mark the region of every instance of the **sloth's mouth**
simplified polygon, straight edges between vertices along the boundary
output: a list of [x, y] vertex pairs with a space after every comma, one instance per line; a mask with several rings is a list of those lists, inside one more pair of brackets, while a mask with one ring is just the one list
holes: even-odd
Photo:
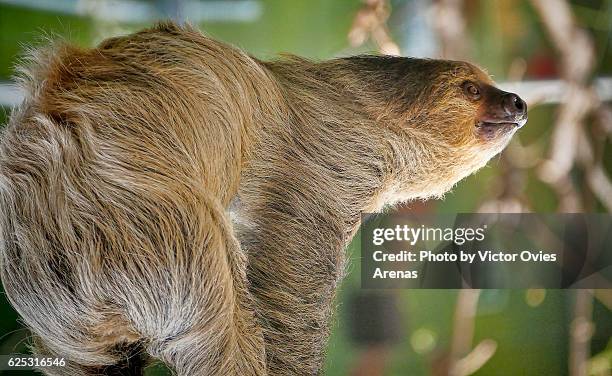
[[480, 121], [476, 123], [476, 127], [478, 128], [491, 127], [514, 127], [519, 128], [523, 126], [524, 122], [518, 123], [520, 122], [514, 122], [502, 121], [498, 122], [488, 121]]
[[528, 116], [524, 115], [520, 117], [512, 117], [514, 116], [503, 118], [485, 118], [480, 120], [476, 123], [476, 127], [480, 128], [483, 127], [488, 127], [513, 128], [520, 128], [526, 124]]
[[491, 140], [513, 134], [515, 130], [521, 127], [524, 123], [504, 121], [480, 121], [475, 124], [476, 132], [480, 137], [486, 140]]

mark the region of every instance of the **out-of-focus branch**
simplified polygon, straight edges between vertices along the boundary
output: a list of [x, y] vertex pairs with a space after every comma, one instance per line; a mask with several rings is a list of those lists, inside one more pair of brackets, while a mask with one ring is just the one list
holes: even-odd
[[[531, 0], [541, 18], [560, 57], [563, 78], [567, 83], [567, 91], [558, 115], [557, 122], [552, 136], [549, 157], [542, 165], [539, 171], [540, 178], [551, 185], [560, 197], [560, 211], [577, 211], [584, 210], [580, 197], [569, 177], [570, 170], [577, 163], [585, 170], [587, 183], [591, 191], [606, 207], [608, 211], [612, 211], [612, 183], [603, 168], [600, 160], [595, 155], [593, 146], [584, 129], [584, 120], [590, 113], [603, 114], [605, 120], [610, 111], [602, 105], [595, 89], [588, 81], [595, 62], [594, 46], [587, 32], [578, 27], [572, 15], [570, 5], [564, 0]], [[604, 119], [603, 129], [609, 128]]]
[[591, 38], [587, 32], [577, 27], [569, 3], [565, 0], [532, 0], [533, 5], [543, 22], [555, 47], [560, 53], [561, 60], [562, 76], [569, 81], [579, 84], [585, 84], [592, 70], [594, 63], [594, 47]]
[[450, 360], [448, 372], [449, 376], [467, 376], [472, 374], [481, 368], [494, 354], [497, 348], [497, 344], [495, 341], [488, 339], [482, 341], [473, 348], [472, 345], [474, 334], [474, 329], [478, 303], [481, 291], [477, 289], [461, 289], [458, 294], [454, 317], [453, 334], [450, 352]]
[[457, 361], [449, 374], [453, 376], [469, 376], [476, 372], [486, 364], [496, 352], [497, 348], [497, 342], [490, 339], [485, 339], [476, 345], [472, 351], [463, 358]]
[[594, 100], [594, 95], [589, 88], [575, 82], [569, 83], [565, 98], [559, 112], [556, 125], [553, 132], [551, 143], [549, 159], [543, 164], [540, 173], [540, 177], [547, 182], [553, 184], [567, 175], [572, 167], [576, 158], [577, 149], [580, 130], [583, 126], [583, 120], [588, 113], [593, 109], [592, 104]]
[[466, 36], [466, 22], [462, 12], [463, 0], [437, 0], [432, 7], [431, 15], [430, 13], [432, 25], [438, 36], [440, 45], [440, 53], [441, 57], [449, 59], [465, 59], [467, 56], [468, 45], [467, 44], [468, 39]]
[[592, 312], [593, 299], [591, 290], [575, 290], [576, 298], [574, 312], [574, 318], [571, 324], [570, 341], [569, 367], [571, 376], [587, 376], [588, 359], [590, 355], [590, 342], [593, 332], [593, 325], [591, 320]]
[[400, 51], [398, 46], [393, 40], [387, 27], [387, 23], [390, 13], [389, 5], [386, 0], [364, 0], [364, 5], [357, 13], [355, 17], [351, 28], [348, 35], [349, 43], [354, 47], [360, 46], [370, 38], [376, 45], [381, 53], [389, 55], [399, 55]]
[[[543, 80], [521, 81], [522, 76], [518, 76], [511, 81], [497, 83], [502, 90], [513, 92], [519, 95], [522, 99], [526, 101], [529, 107], [545, 104], [556, 104], [563, 103], [566, 98], [569, 87], [566, 80]], [[593, 85], [594, 95], [601, 101], [612, 101], [612, 77], [607, 77], [598, 77], [593, 80]], [[608, 133], [612, 132], [612, 113], [609, 107], [603, 106], [599, 106], [597, 112], [599, 114], [601, 108], [601, 116], [608, 117], [608, 123], [606, 128]]]
[[[596, 123], [600, 130], [603, 135], [612, 138], [612, 108], [604, 104], [600, 106], [596, 112], [596, 118], [597, 122]], [[600, 98], [603, 100], [605, 98]], [[607, 100], [612, 100], [611, 98]]]
[[480, 290], [476, 289], [461, 289], [458, 293], [454, 317], [454, 329], [450, 352], [451, 362], [454, 363], [471, 351], [474, 328], [474, 320], [476, 315], [478, 302], [480, 295]]

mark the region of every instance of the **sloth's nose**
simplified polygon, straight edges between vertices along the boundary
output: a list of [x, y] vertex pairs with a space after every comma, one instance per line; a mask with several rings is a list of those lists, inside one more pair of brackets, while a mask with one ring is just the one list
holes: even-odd
[[502, 101], [502, 105], [505, 111], [511, 116], [520, 117], [526, 114], [527, 108], [526, 103], [517, 95], [512, 93], [508, 93], [504, 95]]

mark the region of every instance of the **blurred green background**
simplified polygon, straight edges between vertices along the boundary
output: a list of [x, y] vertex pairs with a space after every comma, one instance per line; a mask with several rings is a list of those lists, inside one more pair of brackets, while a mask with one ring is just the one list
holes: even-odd
[[[553, 180], [543, 172], [545, 161], [555, 161], [555, 130], [569, 98], [549, 93], [530, 103], [529, 122], [506, 152], [489, 163], [488, 167], [462, 182], [442, 200], [407, 205], [398, 210], [451, 212], [498, 211], [526, 211], [545, 212], [570, 211], [609, 212], [612, 190], [592, 178], [595, 170], [609, 176], [612, 169], [612, 158], [609, 78], [612, 74], [612, 0], [549, 1], [551, 9], [538, 10], [536, 1], [499, 0], [434, 1], [424, 0], [395, 0], [378, 7], [377, 1], [335, 0], [138, 1], [54, 0], [39, 1], [0, 0], [0, 83], [4, 84], [0, 124], [4, 123], [18, 95], [8, 85], [22, 47], [41, 42], [41, 36], [59, 35], [83, 46], [92, 46], [107, 37], [137, 30], [160, 18], [188, 19], [208, 35], [233, 44], [260, 58], [274, 58], [280, 53], [293, 53], [317, 59], [386, 50], [376, 31], [388, 30], [388, 38], [405, 56], [458, 57], [468, 59], [487, 69], [498, 82], [516, 81], [538, 83], [553, 81], [596, 89], [601, 101], [578, 120], [590, 147], [591, 159], [580, 158], [583, 143], [575, 147], [578, 152], [566, 174]], [[327, 354], [326, 375], [448, 375], [453, 341], [464, 334], [469, 345], [485, 344], [472, 355], [490, 354], [476, 369], [457, 374], [494, 375], [612, 375], [612, 291], [601, 290], [587, 296], [589, 338], [585, 374], [572, 370], [572, 335], [576, 320], [578, 292], [559, 290], [482, 290], [477, 298], [473, 332], [458, 330], [456, 320], [458, 291], [411, 290], [371, 292], [391, 304], [395, 322], [389, 326], [396, 332], [391, 341], [357, 341], [351, 333], [359, 298], [370, 295], [359, 287], [359, 250], [357, 238], [348, 249], [352, 262], [349, 276], [342, 286], [338, 299], [339, 308]], [[577, 46], [557, 45], [542, 15], [563, 2], [571, 12], [575, 29], [586, 33], [593, 53], [589, 70], [578, 79], [572, 77], [572, 54], [579, 59], [587, 54]], [[0, 297], [0, 354], [27, 352], [28, 334], [6, 300]], [[171, 374], [159, 364], [148, 369], [149, 376]], [[0, 375], [26, 375], [30, 372], [0, 371]], [[351, 31], [365, 34], [363, 43], [356, 37], [348, 38]], [[454, 21], [461, 27], [448, 32]], [[575, 33], [569, 29], [567, 43]]]

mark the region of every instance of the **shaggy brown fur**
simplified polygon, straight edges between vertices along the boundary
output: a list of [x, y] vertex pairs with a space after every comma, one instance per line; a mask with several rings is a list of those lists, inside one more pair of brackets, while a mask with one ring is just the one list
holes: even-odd
[[[180, 375], [310, 375], [320, 373], [333, 307], [334, 292], [345, 271], [344, 249], [359, 225], [360, 212], [380, 210], [384, 204], [441, 195], [461, 179], [477, 170], [503, 148], [524, 118], [501, 124], [482, 123], [495, 91], [488, 76], [474, 66], [461, 62], [366, 56], [315, 62], [293, 57], [265, 63], [189, 29], [165, 24], [136, 34], [107, 40], [95, 49], [85, 50], [61, 44], [36, 52], [25, 66], [22, 82], [27, 91], [26, 102], [13, 112], [0, 144], [0, 249], [2, 278], [9, 299], [36, 336], [36, 353], [67, 358], [70, 367], [45, 371], [55, 375], [90, 375], [110, 373], [108, 366], [126, 361], [127, 349], [140, 348], [172, 367]], [[481, 86], [487, 100], [468, 97], [462, 85], [469, 80]]]

